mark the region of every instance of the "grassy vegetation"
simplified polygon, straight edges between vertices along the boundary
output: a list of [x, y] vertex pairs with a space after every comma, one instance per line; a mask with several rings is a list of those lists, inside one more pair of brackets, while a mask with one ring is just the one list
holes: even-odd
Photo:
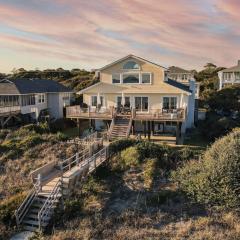
[[[122, 141], [114, 144], [115, 151], [118, 145], [121, 150], [113, 155], [109, 164], [98, 169], [95, 175], [91, 176], [84, 185], [82, 189], [76, 189], [71, 201], [67, 203], [66, 211], [57, 218], [54, 223], [54, 233], [50, 232], [38, 239], [54, 240], [77, 239], [159, 239], [180, 240], [185, 239], [198, 240], [202, 239], [211, 240], [231, 240], [240, 238], [240, 219], [236, 211], [218, 210], [202, 203], [195, 204], [183, 194], [175, 183], [171, 182], [166, 171], [169, 171], [169, 167], [161, 164], [161, 159], [167, 153], [171, 163], [171, 169], [177, 168], [180, 162], [185, 165], [189, 160], [194, 158], [194, 154], [187, 148], [176, 149], [143, 142], [132, 142], [132, 146], [127, 139], [125, 143]], [[155, 158], [150, 158], [153, 153], [161, 153], [159, 157]], [[181, 160], [175, 158], [181, 156]], [[138, 161], [133, 157], [138, 157]]]
[[66, 135], [60, 132], [51, 133], [46, 124], [36, 125], [29, 124], [31, 125], [24, 126], [16, 130], [0, 130], [0, 239], [7, 239], [9, 234], [14, 230], [15, 219], [14, 218], [14, 212], [22, 201], [25, 193], [32, 186], [29, 174], [31, 171], [53, 160], [64, 159], [72, 155], [76, 150], [73, 146], [64, 144], [62, 141], [66, 139]]

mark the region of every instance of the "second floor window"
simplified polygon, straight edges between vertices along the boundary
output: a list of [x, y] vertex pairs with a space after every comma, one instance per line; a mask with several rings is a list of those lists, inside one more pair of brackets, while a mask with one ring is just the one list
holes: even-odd
[[24, 95], [21, 97], [22, 101], [22, 106], [35, 105], [36, 101], [35, 103], [35, 95]]
[[45, 101], [45, 94], [39, 94], [38, 97], [38, 102], [40, 103], [44, 103]]
[[142, 73], [142, 83], [145, 84], [150, 84], [151, 82], [151, 74], [149, 73]]
[[131, 84], [135, 84], [140, 82], [139, 75], [138, 73], [124, 73], [122, 77], [123, 77], [123, 83]]
[[118, 84], [119, 83], [120, 85], [121, 81], [120, 74], [113, 74], [112, 77], [112, 83], [114, 84]]

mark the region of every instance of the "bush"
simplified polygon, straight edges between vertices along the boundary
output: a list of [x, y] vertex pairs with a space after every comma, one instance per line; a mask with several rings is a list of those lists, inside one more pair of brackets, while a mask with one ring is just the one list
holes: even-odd
[[15, 211], [22, 202], [26, 195], [27, 194], [20, 192], [22, 193], [19, 193], [10, 198], [5, 200], [0, 203], [0, 221], [7, 225], [11, 225], [15, 224], [15, 217], [14, 213]]
[[136, 140], [127, 138], [126, 139], [122, 139], [112, 142], [109, 147], [109, 151], [111, 155], [114, 154], [118, 153], [123, 150], [127, 148], [136, 144]]
[[137, 151], [138, 149], [140, 159], [139, 159], [142, 163], [145, 159], [152, 158], [156, 158], [158, 159], [157, 164], [160, 167], [165, 169], [169, 168], [169, 164], [170, 162], [167, 158], [166, 160], [165, 154], [169, 152], [170, 149], [165, 145], [161, 145], [146, 141], [142, 141], [136, 145]]
[[76, 126], [75, 122], [70, 119], [65, 119], [65, 118], [63, 119], [58, 119], [50, 123], [50, 128], [51, 132], [56, 133], [59, 131], [62, 131], [66, 129], [67, 128], [75, 127]]
[[184, 166], [173, 173], [173, 178], [178, 184], [181, 190], [185, 192], [191, 199], [199, 203], [226, 208], [239, 208], [240, 204], [240, 130], [238, 129], [228, 135], [216, 141], [205, 153], [201, 161], [190, 161]]
[[144, 185], [148, 188], [150, 188], [152, 185], [154, 179], [154, 175], [155, 175], [157, 168], [156, 170], [157, 166], [157, 159], [155, 158], [153, 159], [145, 159], [145, 163], [146, 162], [143, 167], [144, 171]]
[[136, 148], [134, 147], [130, 147], [126, 149], [121, 152], [121, 159], [123, 166], [123, 168], [129, 168], [127, 167], [137, 166], [139, 163], [139, 154]]

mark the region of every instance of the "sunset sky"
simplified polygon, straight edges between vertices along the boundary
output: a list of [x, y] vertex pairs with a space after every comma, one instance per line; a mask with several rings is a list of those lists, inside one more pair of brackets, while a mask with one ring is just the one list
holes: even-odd
[[66, 69], [79, 68], [91, 69], [100, 67], [119, 58], [131, 53], [155, 62], [165, 66], [175, 65], [189, 69], [199, 69], [207, 62], [213, 62], [219, 66], [234, 66], [240, 57], [240, 0], [118, 0], [0, 0], [0, 72], [10, 72], [14, 67], [18, 68], [33, 69], [37, 68], [41, 69], [62, 67]]

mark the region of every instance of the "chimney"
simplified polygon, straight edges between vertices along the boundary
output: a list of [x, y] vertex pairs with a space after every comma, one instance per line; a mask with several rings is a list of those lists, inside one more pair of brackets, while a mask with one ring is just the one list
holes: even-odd
[[238, 60], [238, 66], [240, 66], [240, 60]]

